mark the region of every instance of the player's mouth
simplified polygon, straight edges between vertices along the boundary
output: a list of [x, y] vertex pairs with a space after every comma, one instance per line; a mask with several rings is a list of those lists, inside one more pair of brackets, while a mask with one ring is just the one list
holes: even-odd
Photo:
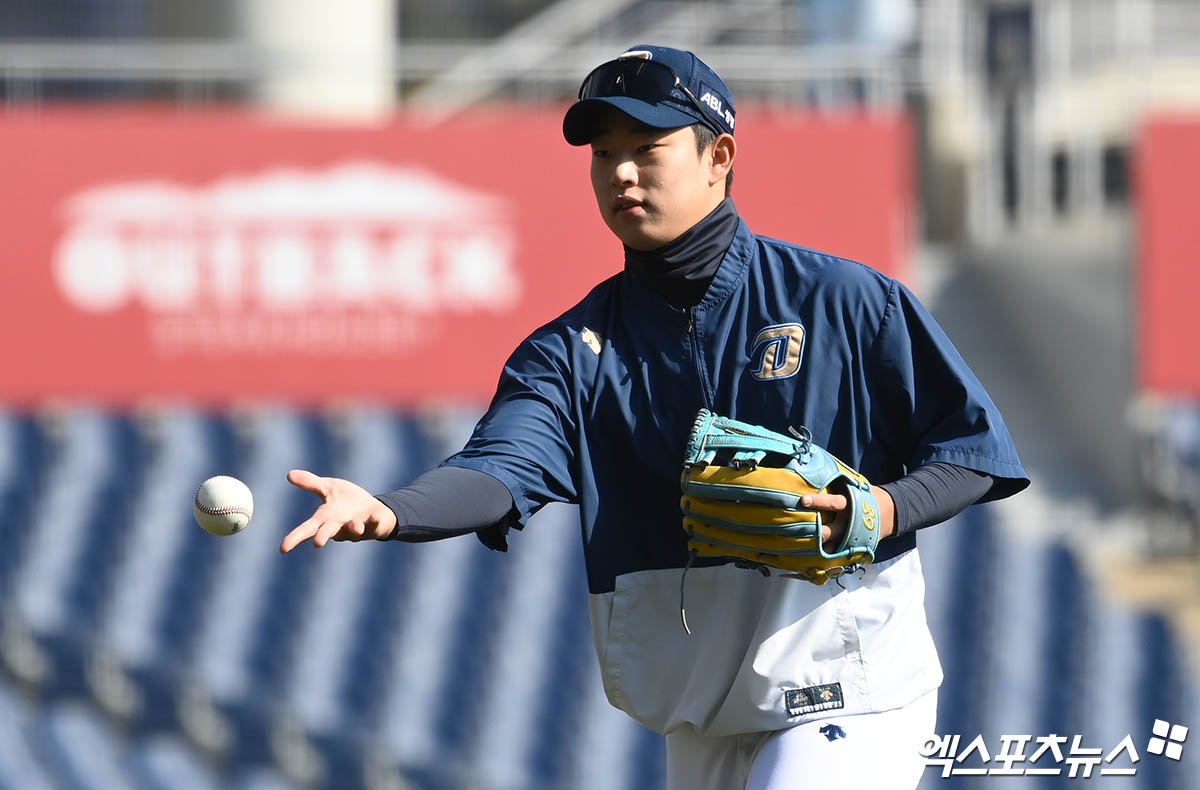
[[628, 217], [637, 216], [645, 213], [642, 201], [627, 197], [622, 196], [616, 198], [612, 204], [614, 214], [619, 217]]

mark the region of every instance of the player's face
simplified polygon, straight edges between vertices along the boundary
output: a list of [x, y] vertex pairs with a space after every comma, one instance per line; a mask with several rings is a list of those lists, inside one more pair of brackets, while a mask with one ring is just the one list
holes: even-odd
[[666, 130], [647, 127], [618, 110], [610, 109], [600, 120], [598, 133], [591, 140], [591, 181], [600, 212], [606, 224], [623, 243], [637, 250], [650, 250], [672, 241], [713, 210], [724, 197], [724, 171], [715, 175], [711, 156], [697, 153], [694, 132], [688, 127]]

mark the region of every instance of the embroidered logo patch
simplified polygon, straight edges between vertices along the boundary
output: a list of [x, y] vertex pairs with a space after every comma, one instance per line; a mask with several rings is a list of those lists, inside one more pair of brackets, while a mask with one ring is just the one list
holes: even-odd
[[819, 733], [825, 736], [831, 742], [840, 739], [844, 739], [847, 737], [845, 732], [840, 726], [833, 724], [826, 724], [819, 729]]
[[797, 323], [792, 323], [766, 327], [757, 334], [751, 343], [749, 355], [752, 366], [749, 371], [753, 377], [761, 381], [787, 378], [796, 374], [800, 367], [805, 335], [804, 327]]
[[840, 683], [833, 683], [798, 689], [786, 689], [784, 699], [787, 713], [789, 717], [794, 717], [824, 711], [840, 709], [844, 708], [844, 700]]

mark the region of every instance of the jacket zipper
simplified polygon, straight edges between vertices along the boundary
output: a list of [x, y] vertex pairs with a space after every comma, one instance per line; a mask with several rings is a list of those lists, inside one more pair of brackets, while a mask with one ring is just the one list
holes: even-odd
[[687, 321], [686, 334], [691, 351], [700, 391], [702, 405], [707, 409], [711, 410], [712, 406], [705, 387], [701, 365], [701, 357], [699, 343], [694, 330], [694, 309], [689, 307], [687, 311]]

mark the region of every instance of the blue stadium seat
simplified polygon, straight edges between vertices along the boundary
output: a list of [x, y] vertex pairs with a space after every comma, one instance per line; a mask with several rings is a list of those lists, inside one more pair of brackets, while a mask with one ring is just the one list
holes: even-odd
[[245, 477], [245, 463], [240, 441], [231, 420], [223, 415], [198, 416], [199, 426], [197, 440], [203, 443], [199, 469], [193, 473], [186, 503], [179, 502], [176, 517], [184, 534], [182, 545], [170, 562], [168, 581], [154, 626], [163, 663], [182, 667], [192, 651], [192, 643], [204, 614], [222, 546], [222, 542], [198, 528], [192, 519], [190, 509], [191, 495], [202, 480], [217, 474], [228, 474], [237, 477]]
[[4, 790], [54, 790], [58, 785], [57, 779], [43, 762], [38, 748], [39, 744], [33, 725], [40, 712], [39, 708], [22, 699], [6, 680], [0, 679], [0, 745], [0, 787]]
[[94, 409], [74, 406], [50, 411], [38, 416], [38, 428], [44, 447], [45, 468], [39, 475], [40, 487], [36, 495], [37, 508], [31, 508], [20, 550], [9, 577], [12, 593], [8, 606], [12, 616], [19, 619], [30, 644], [43, 654], [47, 670], [36, 679], [49, 693], [72, 694], [84, 691], [85, 681], [81, 659], [83, 642], [93, 625], [95, 601], [102, 596], [110, 541], [108, 519], [99, 528], [93, 519], [102, 509], [119, 470], [113, 460], [127, 445], [123, 424]]
[[[414, 557], [423, 547], [402, 543], [389, 543], [370, 553], [376, 558], [360, 592], [366, 604], [360, 609], [358, 629], [349, 636], [345, 658], [352, 671], [344, 673], [337, 685], [344, 715], [349, 722], [369, 719], [375, 708], [379, 690], [394, 671], [386, 651], [389, 635], [397, 619], [403, 616], [406, 593], [417, 581], [414, 577]], [[359, 480], [371, 491], [382, 492], [404, 486], [436, 463], [416, 421], [411, 418], [377, 416], [359, 421], [350, 458], [366, 460], [348, 468], [350, 479]]]
[[[1186, 717], [1189, 712], [1184, 701], [1187, 696], [1186, 669], [1180, 666], [1180, 653], [1167, 623], [1161, 615], [1148, 613], [1138, 618], [1136, 634], [1142, 660], [1137, 686], [1139, 690], [1138, 722], [1141, 736], [1148, 742], [1151, 728], [1155, 720], [1187, 725], [1194, 723]], [[1140, 765], [1139, 778], [1148, 788], [1185, 788], [1178, 764], [1161, 758], [1149, 757]]]
[[[987, 627], [991, 620], [990, 599], [996, 570], [993, 566], [998, 537], [988, 506], [973, 506], [948, 523], [934, 529], [941, 530], [936, 538], [951, 543], [946, 553], [949, 564], [943, 568], [931, 567], [927, 576], [940, 574], [939, 581], [945, 588], [945, 606], [952, 611], [939, 625], [943, 630], [937, 643], [945, 678], [939, 694], [938, 729], [945, 732], [977, 732], [983, 716], [982, 704], [986, 697], [986, 687], [993, 670], [992, 662], [997, 658], [988, 648]], [[922, 546], [935, 536], [920, 535], [918, 545]]]
[[154, 735], [135, 745], [130, 756], [132, 769], [144, 790], [178, 790], [183, 787], [192, 790], [219, 790], [225, 785], [219, 772], [184, 741], [174, 735]]
[[55, 704], [46, 710], [40, 721], [41, 747], [46, 751], [48, 764], [53, 767], [64, 790], [111, 790], [115, 788], [137, 788], [139, 784], [128, 760], [128, 746], [123, 739], [95, 710], [80, 702], [66, 701]]
[[234, 775], [228, 786], [228, 790], [298, 790], [298, 786], [288, 780], [278, 771], [272, 768], [261, 766], [251, 766]]
[[1086, 583], [1073, 550], [1058, 542], [1047, 548], [1047, 561], [1044, 571], [1047, 575], [1048, 586], [1046, 600], [1029, 603], [1045, 607], [1047, 631], [1041, 640], [1044, 647], [1041, 674], [1040, 712], [1036, 719], [1039, 732], [1063, 732], [1080, 733], [1086, 725], [1080, 705], [1087, 696], [1086, 680], [1078, 670], [1084, 663], [1089, 614]]
[[[125, 683], [133, 688], [124, 693], [136, 698], [123, 715], [124, 726], [154, 728], [174, 725], [175, 713], [174, 691], [178, 678], [168, 669], [179, 665], [165, 625], [175, 626], [188, 618], [189, 608], [173, 606], [179, 568], [187, 566], [192, 580], [199, 575], [203, 557], [189, 556], [190, 539], [200, 532], [188, 506], [197, 483], [212, 470], [207, 420], [190, 409], [170, 408], [140, 414], [136, 420], [138, 443], [136, 451], [143, 469], [140, 488], [125, 494], [131, 500], [129, 517], [117, 528], [108, 529], [114, 539], [120, 538], [120, 549], [111, 557], [110, 584], [97, 609], [94, 644], [90, 654], [106, 668], [118, 690]], [[122, 716], [120, 700], [104, 699], [104, 688], [93, 683], [92, 690], [103, 708]]]
[[264, 578], [256, 593], [266, 604], [258, 607], [252, 641], [245, 656], [251, 693], [264, 700], [279, 696], [290, 665], [296, 657], [294, 642], [314, 603], [322, 593], [313, 586], [323, 556], [306, 548], [283, 559], [275, 548], [286, 532], [309, 516], [317, 502], [316, 498], [289, 485], [284, 477], [288, 469], [294, 467], [322, 470], [332, 469], [331, 437], [316, 416], [281, 410], [257, 422], [253, 471], [249, 474], [248, 484], [263, 496], [262, 520], [256, 519], [254, 534], [248, 532], [239, 537], [253, 537], [258, 543], [255, 548], [264, 553], [258, 560], [255, 572]]
[[12, 576], [26, 544], [36, 496], [42, 485], [41, 480], [45, 472], [46, 455], [43, 437], [32, 417], [27, 414], [4, 411], [0, 413], [0, 510], [6, 514], [0, 521], [0, 544], [6, 548], [0, 555], [0, 596], [5, 600], [11, 600]]

